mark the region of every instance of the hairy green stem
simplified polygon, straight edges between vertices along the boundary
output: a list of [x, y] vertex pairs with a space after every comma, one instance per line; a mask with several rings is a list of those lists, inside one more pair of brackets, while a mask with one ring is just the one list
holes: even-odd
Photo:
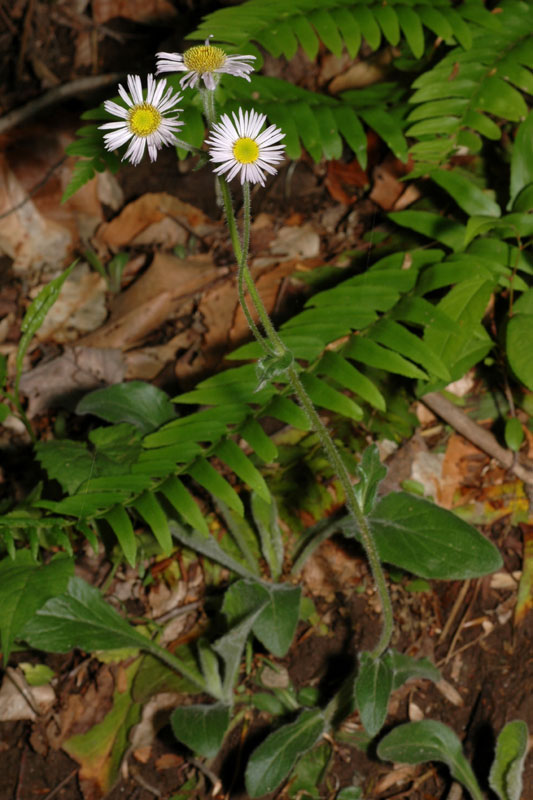
[[347, 505], [357, 524], [361, 539], [382, 604], [383, 624], [379, 640], [371, 654], [375, 658], [379, 657], [388, 647], [393, 629], [393, 612], [385, 577], [375, 542], [367, 520], [359, 504], [348, 472], [340, 454], [300, 379], [296, 366], [292, 364], [287, 371], [291, 386], [298, 399], [301, 406], [318, 436], [329, 461], [341, 483], [344, 491]]
[[[299, 376], [297, 367], [293, 363], [287, 370], [290, 385], [311, 425], [318, 435], [322, 446], [344, 490], [347, 505], [357, 524], [361, 539], [382, 604], [383, 624], [379, 640], [371, 655], [377, 659], [389, 645], [393, 627], [393, 613], [384, 573], [374, 539], [366, 518], [360, 506], [348, 472], [339, 452], [308, 394]], [[274, 353], [279, 356], [284, 355], [288, 351], [272, 323], [255, 285], [247, 264], [250, 218], [250, 193], [248, 181], [243, 185], [244, 205], [244, 220], [242, 246], [239, 240], [239, 249], [236, 254], [239, 265], [239, 284], [242, 275], [252, 301], [266, 334], [269, 343]], [[228, 188], [226, 183], [226, 192], [223, 194], [227, 218], [235, 221], [233, 210], [227, 207], [231, 202]], [[240, 285], [239, 297], [247, 319], [250, 325], [250, 314]], [[250, 326], [257, 339], [257, 328], [254, 323]]]

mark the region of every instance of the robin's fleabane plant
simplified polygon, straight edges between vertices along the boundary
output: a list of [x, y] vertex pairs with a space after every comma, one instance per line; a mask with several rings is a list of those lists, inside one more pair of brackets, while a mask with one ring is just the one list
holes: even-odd
[[164, 72], [186, 72], [179, 82], [182, 88], [195, 88], [202, 79], [207, 89], [213, 91], [216, 87], [220, 74], [224, 73], [250, 80], [248, 73], [252, 72], [254, 68], [252, 62], [256, 57], [252, 55], [229, 55], [221, 48], [210, 45], [210, 40], [206, 39], [204, 45], [194, 46], [186, 50], [183, 54], [163, 52], [157, 53], [157, 74]]
[[148, 75], [146, 97], [144, 97], [141, 78], [135, 75], [128, 75], [127, 82], [129, 92], [121, 85], [117, 88], [126, 108], [111, 100], [105, 101], [104, 106], [107, 112], [121, 119], [117, 121], [105, 123], [99, 127], [109, 131], [104, 136], [105, 147], [109, 150], [114, 150], [130, 142], [122, 160], [128, 160], [134, 165], [139, 164], [147, 147], [151, 162], [156, 160], [158, 151], [165, 145], [175, 145], [178, 141], [175, 134], [183, 125], [176, 116], [181, 109], [175, 107], [183, 96], [174, 92], [164, 79], [157, 81], [152, 75]]
[[207, 142], [211, 160], [218, 165], [213, 169], [217, 175], [225, 175], [228, 181], [240, 174], [240, 184], [245, 182], [265, 184], [265, 173], [276, 174], [276, 166], [283, 160], [285, 147], [279, 143], [286, 135], [273, 124], [262, 131], [267, 116], [253, 111], [244, 111], [239, 109], [238, 114], [232, 113], [233, 122], [227, 114], [222, 114], [220, 122], [214, 124]]

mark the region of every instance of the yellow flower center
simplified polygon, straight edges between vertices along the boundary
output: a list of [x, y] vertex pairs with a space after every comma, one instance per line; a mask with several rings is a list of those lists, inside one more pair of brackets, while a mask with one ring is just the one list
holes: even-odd
[[256, 142], [252, 139], [247, 137], [237, 139], [233, 147], [233, 154], [236, 160], [242, 164], [248, 164], [256, 161], [259, 155], [259, 148]]
[[198, 73], [211, 72], [223, 66], [226, 60], [226, 55], [223, 50], [217, 47], [208, 45], [201, 45], [190, 48], [184, 52], [183, 57], [184, 64], [188, 70], [194, 71]]
[[152, 105], [147, 103], [142, 103], [131, 108], [129, 112], [129, 126], [131, 131], [137, 136], [142, 137], [146, 137], [155, 132], [158, 128], [161, 122], [162, 117], [160, 112]]

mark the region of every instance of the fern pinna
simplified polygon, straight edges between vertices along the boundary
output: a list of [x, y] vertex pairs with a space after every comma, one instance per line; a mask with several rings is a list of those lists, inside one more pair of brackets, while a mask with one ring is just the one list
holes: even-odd
[[[269, 505], [271, 498], [260, 467], [275, 460], [278, 450], [261, 425], [262, 418], [272, 417], [302, 430], [308, 430], [308, 419], [291, 398], [282, 377], [257, 391], [256, 364], [250, 363], [226, 370], [200, 383], [194, 390], [173, 398], [180, 408], [195, 405], [200, 409], [176, 418], [165, 396], [142, 426], [124, 422], [91, 431], [90, 445], [65, 439], [37, 444], [37, 456], [50, 479], [58, 479], [65, 495], [61, 500], [42, 499], [35, 494], [22, 506], [0, 517], [0, 532], [10, 550], [17, 538], [28, 538], [35, 548], [43, 541], [71, 550], [68, 532], [76, 529], [96, 547], [99, 521], [104, 520], [112, 528], [128, 562], [135, 563], [137, 544], [132, 519], [142, 519], [150, 527], [163, 551], [168, 552], [172, 545], [168, 521], [168, 503], [189, 527], [207, 536], [207, 523], [190, 491], [190, 478], [241, 518], [245, 515], [243, 501], [232, 484], [211, 461], [215, 459]], [[501, 239], [477, 239], [465, 250], [419, 249], [387, 256], [368, 269], [312, 296], [303, 311], [282, 325], [279, 332], [300, 363], [302, 381], [317, 406], [356, 422], [362, 419], [365, 405], [383, 413], [387, 402], [377, 382], [364, 371], [377, 369], [419, 381], [419, 394], [442, 387], [485, 357], [494, 344], [481, 323], [488, 299], [498, 285], [526, 292], [528, 285], [515, 270], [527, 276], [533, 274], [533, 266], [519, 249]], [[229, 356], [238, 361], [259, 356], [256, 343], [249, 343]], [[87, 396], [78, 407], [81, 413], [98, 413], [97, 392]], [[448, 249], [454, 240], [449, 231], [441, 237]], [[452, 286], [436, 303], [435, 293]], [[237, 443], [240, 439], [246, 441], [248, 453]]]

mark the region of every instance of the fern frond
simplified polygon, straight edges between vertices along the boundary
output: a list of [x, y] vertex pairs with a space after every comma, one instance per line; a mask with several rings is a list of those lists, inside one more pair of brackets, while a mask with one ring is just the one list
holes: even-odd
[[444, 162], [457, 147], [466, 146], [472, 153], [481, 150], [483, 137], [498, 141], [501, 136], [500, 121], [517, 122], [526, 117], [528, 110], [523, 94], [533, 94], [533, 5], [519, 0], [503, 0], [498, 13], [499, 30], [487, 32], [479, 29], [474, 31], [471, 50], [459, 46], [453, 49], [432, 69], [419, 76], [412, 85], [416, 90], [409, 102], [416, 105], [408, 117], [409, 127], [405, 134], [420, 140], [410, 150], [415, 161], [435, 164]]
[[455, 9], [449, 0], [422, 0], [416, 4], [410, 0], [390, 0], [385, 4], [379, 0], [295, 0], [289, 5], [283, 0], [248, 0], [238, 6], [218, 10], [206, 16], [198, 28], [186, 37], [190, 39], [205, 39], [210, 35], [233, 51], [258, 53], [253, 43], [259, 44], [274, 57], [284, 56], [291, 60], [300, 45], [310, 59], [314, 59], [318, 52], [320, 42], [335, 55], [340, 56], [344, 46], [352, 58], [356, 56], [363, 37], [373, 50], [378, 49], [383, 41], [395, 47], [404, 36], [414, 56], [419, 59], [424, 51], [424, 29], [445, 40], [456, 41], [468, 48], [471, 40], [471, 28], [481, 25], [487, 27], [497, 24], [480, 2], [469, 2]]

